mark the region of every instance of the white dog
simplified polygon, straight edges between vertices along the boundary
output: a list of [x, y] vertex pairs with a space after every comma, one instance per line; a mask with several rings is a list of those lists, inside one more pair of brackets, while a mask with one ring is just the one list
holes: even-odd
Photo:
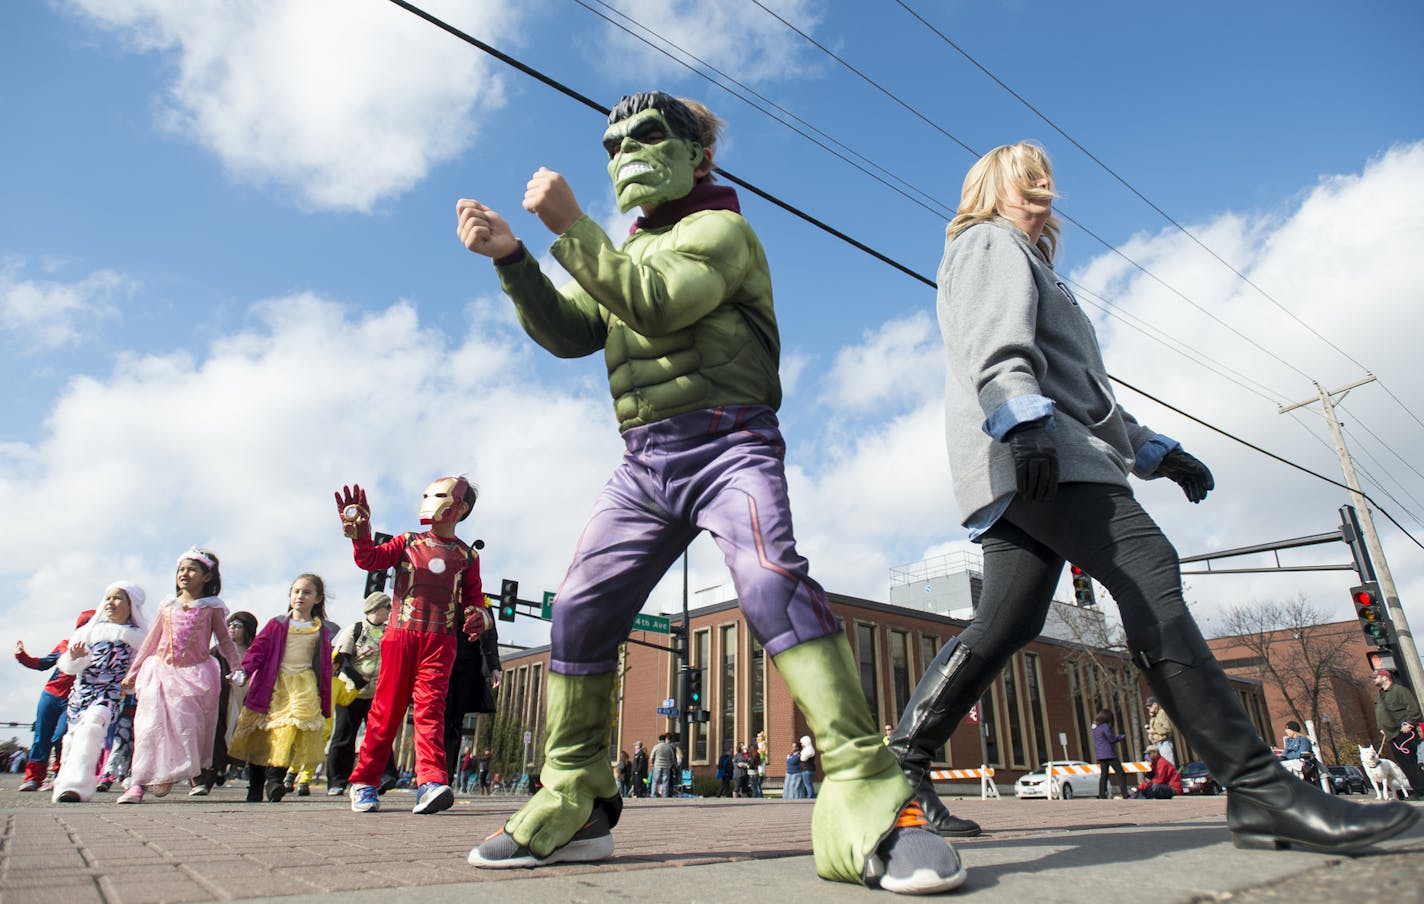
[[1360, 759], [1365, 772], [1375, 790], [1377, 799], [1393, 799], [1396, 792], [1401, 792], [1408, 798], [1410, 791], [1410, 786], [1399, 766], [1391, 760], [1381, 758], [1377, 750], [1372, 746], [1359, 746]]

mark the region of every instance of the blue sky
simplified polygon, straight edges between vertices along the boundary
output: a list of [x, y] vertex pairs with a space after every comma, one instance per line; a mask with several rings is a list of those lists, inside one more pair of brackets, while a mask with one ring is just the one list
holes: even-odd
[[[162, 598], [176, 553], [198, 541], [223, 554], [229, 604], [268, 618], [283, 608], [287, 581], [305, 569], [327, 575], [338, 620], [353, 618], [361, 584], [332, 520], [330, 491], [352, 480], [371, 486], [378, 528], [412, 527], [420, 487], [439, 473], [470, 472], [485, 494], [463, 534], [486, 540], [486, 577], [518, 577], [531, 595], [557, 586], [580, 525], [619, 451], [599, 358], [556, 362], [519, 333], [488, 265], [454, 239], [454, 200], [474, 196], [502, 211], [539, 255], [552, 238], [518, 206], [527, 177], [541, 164], [566, 174], [590, 216], [621, 232], [601, 158], [599, 116], [381, 0], [204, 5], [162, 0], [9, 3], [1, 16], [0, 174], [0, 371], [8, 412], [0, 436], [0, 509], [8, 513], [0, 587], [5, 626], [33, 649], [50, 647], [111, 579], [132, 577]], [[1399, 503], [1384, 503], [1424, 540], [1420, 366], [1407, 323], [1419, 322], [1409, 264], [1424, 235], [1424, 67], [1417, 52], [1424, 16], [1418, 4], [1256, 6], [1212, 3], [1147, 11], [1139, 4], [917, 3], [908, 4], [1281, 303], [1374, 372], [1414, 413], [1405, 412], [1376, 386], [1356, 390], [1346, 402], [1367, 470]], [[952, 209], [972, 156], [919, 116], [978, 151], [1027, 137], [1041, 140], [1055, 157], [1062, 209], [1206, 310], [1200, 312], [1069, 225], [1059, 268], [1118, 307], [1269, 388], [1262, 399], [1099, 312], [1095, 314], [1111, 371], [1211, 421], [1338, 479], [1319, 418], [1278, 416], [1274, 405], [1357, 379], [1361, 368], [1292, 322], [890, 0], [855, 4], [770, 0], [764, 2], [920, 114], [898, 105], [746, 0], [611, 3]], [[885, 599], [889, 568], [963, 544], [943, 454], [942, 359], [931, 290], [744, 193], [743, 208], [769, 250], [782, 335], [790, 473], [802, 550], [831, 590]], [[650, 86], [704, 99], [730, 123], [717, 158], [727, 169], [930, 276], [942, 251], [944, 218], [894, 193], [698, 77], [635, 45], [572, 0], [432, 2], [425, 8], [604, 104]], [[1123, 404], [1209, 461], [1221, 488], [1203, 507], [1187, 506], [1173, 487], [1144, 486], [1140, 494], [1185, 554], [1331, 530], [1342, 493], [1264, 460], [1126, 392]], [[1191, 579], [1188, 593], [1207, 624], [1223, 605], [1304, 593], [1334, 617], [1349, 617], [1345, 575]], [[1384, 542], [1407, 606], [1424, 592], [1424, 553], [1389, 527]], [[39, 685], [11, 666], [0, 717], [24, 717]], [[714, 548], [701, 540], [692, 551], [694, 589], [726, 580]], [[512, 640], [540, 643], [540, 626], [518, 624]], [[676, 604], [669, 586], [648, 608]]]

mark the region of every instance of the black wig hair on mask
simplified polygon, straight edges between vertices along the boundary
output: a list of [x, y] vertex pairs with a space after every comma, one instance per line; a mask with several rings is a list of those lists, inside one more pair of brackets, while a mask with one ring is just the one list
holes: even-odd
[[655, 109], [661, 113], [676, 137], [695, 143], [701, 142], [701, 128], [697, 118], [686, 105], [676, 98], [662, 91], [653, 91], [624, 96], [609, 114], [608, 124], [614, 124], [646, 110]]
[[466, 503], [467, 507], [466, 511], [459, 520], [462, 521], [469, 517], [477, 501], [479, 492], [478, 486], [468, 479], [466, 475], [461, 475], [461, 479], [466, 480], [466, 489], [462, 501]]

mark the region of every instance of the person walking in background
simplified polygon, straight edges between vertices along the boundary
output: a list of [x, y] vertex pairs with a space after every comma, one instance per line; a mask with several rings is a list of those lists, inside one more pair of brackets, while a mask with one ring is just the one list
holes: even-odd
[[241, 664], [241, 657], [245, 656], [257, 634], [258, 626], [256, 617], [250, 612], [238, 611], [227, 619], [227, 630], [239, 656], [238, 662], [230, 663], [224, 659], [220, 648], [214, 645], [209, 652], [218, 660], [221, 686], [211, 768], [195, 776], [189, 796], [207, 796], [215, 785], [222, 785], [229, 776], [229, 772], [238, 770], [246, 764], [229, 755], [229, 748], [247, 690], [246, 685], [235, 686], [228, 675]]
[[1172, 740], [1174, 732], [1172, 722], [1155, 697], [1148, 697], [1145, 703], [1149, 718], [1145, 731], [1149, 745], [1154, 745], [1158, 747], [1160, 755], [1175, 766], [1175, 753]]
[[750, 796], [750, 780], [749, 775], [750, 759], [745, 742], [738, 742], [736, 752], [733, 757], [734, 783], [733, 797], [741, 798]]
[[[800, 799], [804, 797], [804, 791], [801, 780], [802, 770], [800, 743], [796, 743], [785, 759], [785, 777], [783, 785], [783, 800]], [[730, 771], [727, 780], [727, 787], [730, 788]], [[730, 753], [726, 755], [730, 770]]]
[[1227, 824], [1238, 846], [1274, 849], [1294, 845], [1330, 853], [1351, 852], [1395, 835], [1416, 823], [1420, 812], [1405, 804], [1352, 804], [1297, 780], [1283, 768], [1258, 732], [1185, 605], [1176, 550], [1134, 498], [1128, 474], [1174, 481], [1192, 503], [1199, 503], [1216, 484], [1209, 470], [1174, 441], [1136, 422], [1114, 398], [1092, 323], [1052, 264], [1060, 229], [1051, 211], [1055, 190], [1051, 165], [1042, 147], [1026, 142], [990, 150], [965, 177], [957, 214], [949, 225], [938, 277], [938, 313], [947, 356], [946, 421], [951, 474], [963, 524], [983, 546], [983, 586], [972, 624], [941, 648], [914, 692], [890, 742], [933, 823], [950, 817], [928, 777], [930, 758], [984, 694], [1015, 652], [1041, 633], [1067, 560], [1102, 582], [1117, 604], [1134, 664], [1190, 746], [1227, 791]]
[[[33, 742], [26, 762], [24, 778], [16, 790], [23, 792], [47, 790], [52, 786], [49, 777], [49, 762], [51, 752], [57, 745], [62, 752], [62, 743], [56, 744], [64, 735], [64, 719], [70, 692], [75, 682], [75, 676], [54, 667], [68, 647], [69, 637], [58, 643], [50, 653], [42, 657], [31, 656], [26, 650], [23, 641], [16, 641], [14, 652], [16, 660], [27, 668], [38, 671], [53, 669], [39, 697], [33, 729]], [[85, 610], [76, 619], [75, 630], [84, 626], [95, 614], [95, 610]]]
[[647, 782], [649, 771], [649, 764], [648, 755], [641, 740], [636, 740], [633, 756], [634, 782], [634, 795], [639, 798], [648, 796]]
[[264, 794], [269, 802], [280, 802], [287, 790], [284, 780], [289, 768], [295, 771], [322, 758], [325, 720], [331, 713], [332, 633], [325, 621], [325, 582], [315, 574], [305, 573], [295, 578], [289, 589], [289, 614], [273, 618], [261, 629], [243, 660], [242, 668], [249, 685], [231, 746], [232, 755], [249, 763], [248, 802], [259, 802]]
[[729, 798], [733, 796], [734, 762], [734, 756], [730, 743], [723, 751], [717, 763], [716, 778], [721, 782], [716, 796]]
[[[356, 687], [356, 697], [346, 704], [333, 706], [333, 729], [327, 752], [326, 771], [329, 797], [347, 794], [349, 775], [355, 763], [355, 747], [359, 732], [371, 708], [381, 664], [381, 644], [392, 609], [392, 598], [384, 591], [373, 591], [363, 601], [363, 617], [340, 631], [332, 642], [336, 679]], [[377, 788], [379, 794], [396, 786], [398, 776], [392, 758], [387, 758]]]
[[1286, 722], [1283, 742], [1281, 760], [1286, 761], [1301, 759], [1302, 755], [1308, 753], [1313, 754], [1313, 748], [1309, 738], [1302, 733], [1300, 722], [1293, 720]]
[[[134, 753], [130, 786], [116, 801], [121, 804], [141, 804], [147, 790], [159, 798], [167, 794], [175, 781], [185, 781], [211, 767], [221, 685], [219, 662], [209, 653], [215, 639], [225, 662], [239, 662], [235, 646], [227, 630], [228, 611], [221, 598], [220, 559], [209, 550], [193, 547], [181, 555], [176, 564], [175, 593], [161, 604], [149, 633], [130, 666], [122, 687], [135, 692], [138, 702], [134, 726]], [[240, 684], [244, 680], [240, 666], [231, 677]]]
[[652, 750], [650, 759], [651, 773], [652, 797], [669, 797], [671, 776], [675, 761], [675, 748], [668, 740], [668, 735], [664, 734], [658, 736], [658, 742]]
[[1169, 799], [1183, 792], [1179, 774], [1174, 765], [1165, 757], [1161, 756], [1160, 750], [1155, 746], [1148, 746], [1147, 751], [1151, 771], [1136, 787], [1132, 795], [1133, 799]]
[[491, 794], [491, 779], [492, 751], [487, 748], [477, 761], [478, 779], [480, 794], [487, 796]]
[[67, 702], [66, 717], [67, 731], [64, 737], [65, 757], [54, 781], [53, 803], [89, 801], [96, 792], [98, 781], [97, 771], [110, 725], [121, 713], [122, 682], [134, 655], [142, 644], [145, 634], [144, 591], [132, 583], [121, 581], [108, 585], [98, 613], [72, 635], [57, 664], [60, 671], [76, 677]]
[[1098, 794], [1099, 799], [1108, 799], [1108, 777], [1110, 772], [1116, 772], [1121, 797], [1126, 798], [1128, 794], [1126, 775], [1116, 747], [1125, 740], [1125, 735], [1114, 730], [1112, 713], [1105, 708], [1098, 712], [1091, 730], [1094, 747], [1095, 758], [1100, 767]]
[[493, 713], [497, 710], [494, 694], [501, 682], [502, 674], [498, 648], [499, 643], [496, 621], [488, 611], [488, 602], [482, 594], [475, 598], [463, 600], [462, 620], [480, 619], [475, 608], [486, 610], [483, 619], [487, 626], [475, 639], [461, 631], [456, 633], [456, 654], [446, 693], [443, 734], [447, 772], [456, 773], [465, 717], [472, 713]]
[[620, 798], [629, 798], [632, 794], [633, 769], [631, 758], [625, 750], [620, 750], [615, 770], [619, 787]]
[[1424, 774], [1418, 762], [1418, 750], [1421, 745], [1421, 724], [1424, 720], [1417, 698], [1410, 689], [1394, 680], [1394, 672], [1381, 668], [1371, 678], [1378, 690], [1375, 708], [1376, 725], [1384, 737], [1383, 748], [1387, 755], [1399, 765], [1416, 795], [1424, 794]]
[[800, 797], [806, 799], [814, 799], [817, 795], [814, 783], [818, 758], [818, 753], [810, 735], [800, 738], [799, 758], [801, 762], [800, 781]]

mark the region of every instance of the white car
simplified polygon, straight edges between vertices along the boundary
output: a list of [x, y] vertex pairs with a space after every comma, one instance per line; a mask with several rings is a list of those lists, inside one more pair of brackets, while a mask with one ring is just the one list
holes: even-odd
[[[1080, 760], [1055, 760], [1045, 764], [1042, 770], [1024, 775], [1014, 785], [1015, 796], [1019, 798], [1049, 798], [1047, 771], [1047, 767], [1086, 766], [1092, 765]], [[1055, 775], [1054, 780], [1055, 792], [1053, 796], [1062, 799], [1071, 799], [1075, 792], [1075, 784], [1078, 789], [1095, 788], [1098, 780], [1097, 775]]]

